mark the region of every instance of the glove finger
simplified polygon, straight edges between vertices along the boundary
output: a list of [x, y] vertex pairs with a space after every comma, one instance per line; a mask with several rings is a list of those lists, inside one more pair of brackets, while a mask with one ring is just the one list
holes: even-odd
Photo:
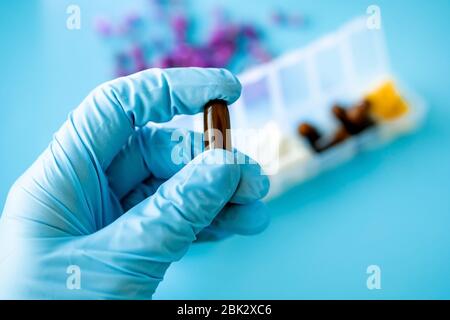
[[[267, 176], [263, 174], [261, 167], [253, 160], [246, 155], [246, 163], [240, 165], [241, 173], [241, 179], [237, 189], [230, 202], [236, 204], [249, 204], [261, 199], [265, 197], [269, 191], [270, 186], [270, 182]], [[236, 154], [238, 157], [241, 153], [237, 152]]]
[[165, 69], [150, 69], [105, 83], [93, 91], [70, 116], [68, 120], [58, 132], [55, 138], [61, 143], [68, 154], [88, 153], [105, 171], [115, 156], [126, 143], [137, 127], [145, 126], [149, 121], [158, 122], [166, 122], [172, 119], [176, 114], [186, 114], [191, 115], [201, 112], [207, 101], [214, 99], [222, 99], [231, 104], [240, 96], [241, 86], [237, 78], [225, 69], [183, 68]]
[[107, 227], [92, 235], [89, 242], [95, 244], [96, 248], [103, 245], [105, 249], [116, 254], [115, 262], [125, 265], [137, 272], [145, 272], [148, 267], [144, 262], [149, 261], [165, 263], [176, 261], [182, 257], [199, 232], [210, 224], [231, 198], [235, 192], [240, 180], [240, 166], [233, 164], [229, 164], [232, 153], [222, 150], [210, 150], [196, 158], [171, 178], [160, 186], [155, 194], [140, 203]]
[[[243, 205], [252, 203], [263, 198], [268, 193], [269, 187], [269, 181], [267, 177], [263, 175], [255, 174], [260, 171], [254, 169], [255, 164], [251, 166], [247, 165], [241, 165], [241, 178], [239, 184], [235, 193], [230, 200], [230, 203]], [[162, 184], [168, 180], [153, 177], [149, 177], [134, 188], [122, 198], [121, 203], [124, 213], [130, 209], [154, 194], [160, 186]]]
[[216, 242], [224, 240], [233, 236], [233, 235], [234, 234], [208, 227], [204, 229], [197, 235], [197, 238], [194, 243]]
[[[140, 184], [144, 180], [151, 178], [166, 180], [180, 170], [196, 156], [203, 151], [202, 142], [203, 137], [202, 134], [188, 131], [183, 129], [169, 129], [146, 126], [136, 131], [129, 139], [127, 143], [113, 160], [106, 172], [111, 189], [115, 192], [116, 196], [121, 199]], [[181, 134], [184, 140], [180, 142], [177, 138]]]
[[270, 217], [269, 212], [265, 204], [260, 201], [257, 201], [251, 204], [245, 205], [229, 204], [218, 214], [211, 224], [200, 232], [197, 238], [197, 242], [215, 241], [222, 240], [232, 235], [255, 235], [264, 231], [268, 226], [270, 222]]
[[[270, 217], [266, 205], [257, 199], [254, 199], [252, 203], [243, 205], [230, 203], [216, 216], [211, 224], [200, 232], [198, 240], [212, 237], [217, 240], [222, 239], [224, 234], [228, 236], [233, 234], [246, 235], [252, 235], [257, 234], [266, 229], [270, 221]], [[160, 179], [149, 179], [145, 181], [122, 201], [123, 210], [127, 211], [154, 194], [157, 190], [165, 181]], [[241, 177], [241, 181], [245, 179]], [[241, 176], [243, 175], [241, 170]]]
[[[155, 190], [151, 187], [152, 193], [148, 194], [148, 186], [139, 184], [145, 180], [154, 186], [151, 178], [157, 180], [167, 180], [180, 170], [203, 150], [203, 134], [180, 129], [165, 129], [150, 127], [144, 127], [136, 132], [129, 140], [127, 144], [119, 153], [108, 168], [107, 173], [109, 184], [116, 196], [124, 202], [130, 205], [129, 199], [123, 199], [131, 193], [131, 198], [135, 199], [134, 190], [140, 194], [144, 193], [148, 195], [140, 200], [152, 195]], [[232, 203], [243, 204], [250, 203], [264, 197], [269, 189], [269, 180], [262, 172], [261, 167], [252, 159], [236, 150], [233, 150], [236, 161], [240, 162], [242, 178], [237, 191], [231, 200]], [[134, 201], [131, 206], [137, 205]]]
[[122, 199], [121, 204], [124, 211], [126, 212], [146, 199], [154, 194], [157, 190], [163, 183], [168, 180], [163, 179], [153, 178], [149, 178], [142, 182]]
[[232, 234], [245, 235], [254, 235], [260, 233], [266, 229], [270, 222], [270, 217], [269, 212], [265, 204], [259, 200], [252, 203], [244, 205], [234, 204], [229, 205], [217, 215], [213, 222], [209, 227], [212, 230], [219, 230], [222, 232], [227, 232]]

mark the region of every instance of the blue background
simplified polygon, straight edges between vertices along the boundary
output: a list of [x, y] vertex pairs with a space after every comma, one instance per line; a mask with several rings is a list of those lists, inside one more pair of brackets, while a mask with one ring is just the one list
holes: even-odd
[[[362, 154], [350, 162], [296, 188], [269, 204], [273, 219], [268, 230], [257, 237], [235, 237], [220, 243], [195, 245], [182, 261], [171, 266], [165, 280], [158, 289], [155, 298], [392, 298], [450, 298], [450, 147], [450, 88], [449, 84], [450, 64], [450, 2], [446, 0], [422, 1], [403, 0], [353, 1], [324, 0], [316, 1], [212, 1], [199, 0], [191, 2], [201, 18], [214, 4], [221, 3], [237, 18], [263, 22], [274, 6], [303, 12], [311, 16], [312, 24], [309, 29], [296, 33], [275, 29], [269, 31], [270, 44], [280, 53], [302, 45], [339, 26], [354, 16], [365, 14], [367, 6], [374, 3], [380, 5], [393, 71], [412, 88], [425, 98], [430, 107], [430, 114], [421, 130], [384, 148]], [[4, 203], [10, 185], [27, 168], [46, 146], [67, 115], [91, 89], [112, 76], [112, 64], [110, 52], [93, 31], [92, 18], [98, 14], [118, 14], [122, 9], [136, 6], [138, 1], [2, 1], [0, 5], [0, 102], [0, 205]], [[66, 29], [66, 8], [70, 3], [81, 6], [82, 28], [76, 32]], [[366, 268], [372, 264], [380, 265], [382, 272], [382, 290], [369, 291], [366, 286]]]

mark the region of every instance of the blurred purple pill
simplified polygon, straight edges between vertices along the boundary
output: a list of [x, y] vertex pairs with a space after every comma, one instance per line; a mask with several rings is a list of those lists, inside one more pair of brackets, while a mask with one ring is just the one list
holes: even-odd
[[105, 18], [101, 17], [97, 17], [94, 22], [94, 27], [97, 32], [102, 36], [106, 36], [105, 37], [109, 36], [113, 34], [113, 29], [111, 23]]
[[131, 55], [133, 59], [136, 70], [139, 71], [143, 70], [147, 68], [147, 64], [146, 64], [144, 52], [143, 48], [138, 45], [134, 45], [132, 49], [131, 50]]
[[276, 25], [280, 25], [284, 24], [285, 20], [285, 17], [283, 13], [279, 10], [274, 10], [271, 15], [271, 22], [275, 24]]
[[242, 28], [242, 33], [246, 38], [253, 39], [257, 39], [259, 38], [258, 33], [255, 27], [250, 25], [244, 25]]
[[303, 15], [299, 14], [292, 14], [289, 20], [289, 24], [292, 26], [297, 27], [302, 26], [304, 23], [304, 19]]
[[188, 22], [186, 17], [182, 15], [176, 15], [172, 20], [172, 21], [171, 25], [177, 41], [185, 41], [187, 36]]

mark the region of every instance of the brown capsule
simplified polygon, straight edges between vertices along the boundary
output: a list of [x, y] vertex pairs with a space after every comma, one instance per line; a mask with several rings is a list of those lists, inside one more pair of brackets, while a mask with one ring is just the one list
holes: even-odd
[[371, 117], [370, 112], [371, 105], [369, 101], [365, 100], [354, 106], [347, 111], [347, 116], [350, 121], [355, 124], [358, 129], [357, 134], [369, 127], [375, 124]]
[[336, 105], [332, 108], [332, 112], [334, 115], [340, 122], [345, 129], [346, 130], [351, 134], [356, 134], [358, 131], [358, 125], [353, 122], [352, 119], [350, 119], [348, 115], [348, 111], [342, 107], [338, 105]]
[[344, 109], [343, 107], [336, 105], [332, 108], [332, 111], [335, 116], [341, 123], [344, 129], [348, 131], [349, 134], [354, 135], [358, 134], [374, 124], [374, 123], [370, 116], [370, 103], [365, 100], [360, 103], [348, 109]]
[[315, 127], [307, 123], [303, 123], [299, 126], [298, 130], [299, 134], [305, 138], [311, 146], [316, 152], [320, 152], [320, 148], [318, 146], [318, 141], [321, 137], [320, 133], [319, 133]]
[[307, 123], [302, 123], [298, 129], [299, 134], [305, 138], [309, 143], [315, 152], [321, 153], [338, 144], [350, 137], [350, 135], [347, 130], [343, 127], [339, 128], [331, 139], [327, 141], [322, 139], [320, 134], [315, 127]]
[[343, 127], [342, 127], [338, 129], [332, 139], [327, 144], [322, 147], [321, 151], [323, 151], [335, 146], [341, 143], [346, 140], [350, 137], [350, 133]]
[[226, 102], [222, 100], [212, 100], [205, 105], [204, 112], [204, 144], [205, 150], [212, 149], [224, 149], [230, 151], [232, 148], [231, 143], [230, 120], [228, 108]]

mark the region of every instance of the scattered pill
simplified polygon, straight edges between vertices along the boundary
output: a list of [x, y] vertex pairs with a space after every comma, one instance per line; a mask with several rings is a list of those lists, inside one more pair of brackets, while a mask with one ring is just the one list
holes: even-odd
[[306, 18], [301, 13], [291, 12], [286, 10], [276, 9], [271, 13], [270, 18], [271, 23], [277, 26], [282, 27], [297, 28], [304, 27], [306, 24]]
[[199, 25], [195, 15], [187, 14], [190, 10], [185, 2], [174, 0], [148, 0], [149, 9], [143, 13], [125, 15], [122, 20], [114, 25], [102, 18], [98, 19], [96, 26], [97, 31], [103, 38], [110, 37], [108, 44], [112, 46], [114, 54], [120, 53], [133, 62], [125, 68], [121, 65], [116, 65], [116, 73], [120, 76], [140, 71], [149, 67], [185, 67], [189, 66], [226, 68], [233, 72], [237, 73], [250, 66], [270, 60], [272, 56], [264, 43], [264, 34], [257, 25], [232, 21], [225, 10], [217, 8], [211, 15], [213, 22], [203, 37], [198, 42], [199, 38], [189, 36], [195, 32], [195, 26]]
[[112, 35], [113, 33], [113, 29], [111, 23], [106, 19], [102, 17], [99, 17], [95, 19], [94, 25], [97, 32], [103, 37], [107, 37]]

